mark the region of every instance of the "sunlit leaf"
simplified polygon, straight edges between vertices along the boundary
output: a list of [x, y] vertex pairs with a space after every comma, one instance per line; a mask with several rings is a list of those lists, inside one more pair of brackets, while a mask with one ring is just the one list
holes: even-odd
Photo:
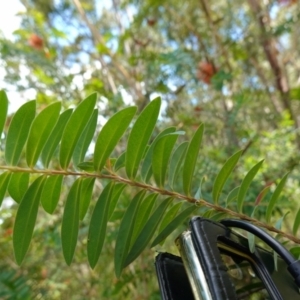
[[5, 172], [0, 175], [0, 208], [2, 203], [8, 186], [11, 175], [11, 173], [9, 172]]
[[178, 135], [174, 134], [170, 134], [170, 135], [163, 136], [163, 137], [159, 139], [154, 148], [153, 151], [152, 169], [154, 177], [156, 183], [160, 188], [164, 187], [165, 178], [169, 161], [173, 148], [177, 140], [178, 136]]
[[219, 172], [214, 182], [212, 194], [214, 202], [217, 204], [222, 190], [224, 186], [226, 181], [230, 175], [232, 171], [236, 165], [242, 153], [242, 149], [230, 157], [225, 163]]
[[78, 233], [79, 227], [79, 208], [80, 202], [79, 204], [80, 198], [79, 200], [80, 184], [83, 182], [78, 178], [73, 184], [68, 194], [65, 206], [62, 220], [61, 231], [61, 237], [62, 247], [64, 258], [67, 264], [70, 265], [72, 261], [74, 254], [77, 242]]
[[263, 160], [261, 160], [261, 161], [251, 168], [244, 178], [238, 191], [237, 202], [238, 211], [241, 212], [242, 212], [245, 196], [250, 185], [261, 166], [263, 162]]
[[28, 167], [34, 167], [44, 146], [46, 142], [58, 119], [61, 106], [61, 102], [55, 102], [47, 107], [39, 113], [33, 121], [30, 129], [28, 138], [26, 146], [26, 159]]
[[144, 182], [148, 182], [152, 174], [152, 161], [153, 151], [154, 147], [159, 139], [167, 134], [175, 132], [176, 128], [174, 127], [170, 127], [166, 129], [159, 133], [151, 144], [147, 151], [146, 155], [145, 155], [141, 169], [141, 176]]
[[22, 151], [27, 139], [31, 124], [35, 116], [36, 105], [36, 101], [29, 101], [20, 107], [15, 114], [12, 119], [8, 130], [6, 142], [5, 147], [5, 154], [6, 162], [11, 165], [17, 165], [19, 161]]
[[69, 163], [73, 154], [75, 147], [84, 129], [88, 123], [93, 113], [97, 97], [97, 94], [94, 93], [81, 102], [76, 108], [70, 117], [66, 125], [62, 136], [60, 150], [60, 166], [64, 169], [68, 168]]
[[137, 258], [146, 247], [150, 241], [154, 234], [166, 210], [173, 200], [173, 198], [167, 198], [159, 205], [150, 217], [141, 231], [133, 245], [125, 261], [125, 263], [124, 268]]
[[104, 189], [101, 194], [98, 200], [94, 209], [90, 223], [89, 229], [87, 249], [89, 263], [92, 269], [94, 268], [99, 258], [104, 243], [108, 218], [109, 204], [114, 185], [114, 182], [110, 182]]
[[269, 223], [270, 221], [273, 209], [274, 208], [277, 201], [278, 200], [281, 193], [284, 187], [289, 173], [288, 173], [286, 174], [285, 174], [277, 186], [269, 202], [266, 213], [266, 222]]
[[167, 236], [168, 236], [177, 228], [184, 222], [185, 222], [188, 217], [197, 209], [200, 208], [195, 205], [191, 205], [184, 210], [173, 219], [157, 236], [154, 240], [151, 245], [151, 247], [153, 247], [160, 243], [161, 241], [165, 240]]
[[28, 250], [32, 236], [37, 216], [41, 193], [42, 192], [43, 184], [45, 180], [45, 176], [40, 176], [32, 183], [26, 192], [19, 206], [16, 217], [13, 232], [13, 242], [14, 252], [16, 261], [19, 266], [22, 262]]
[[295, 218], [293, 226], [293, 234], [296, 236], [298, 230], [300, 225], [300, 210], [299, 208]]
[[204, 125], [202, 124], [201, 124], [195, 133], [190, 142], [187, 149], [184, 162], [183, 169], [183, 188], [186, 195], [190, 195], [193, 176], [194, 176], [194, 172], [199, 151], [202, 139], [204, 129]]
[[134, 224], [135, 226], [136, 215], [138, 211], [139, 206], [145, 194], [145, 191], [140, 191], [131, 201], [123, 217], [120, 225], [115, 247], [115, 254], [114, 258], [115, 266], [115, 273], [117, 277], [120, 277], [122, 270], [124, 267], [125, 260], [129, 250], [131, 238], [133, 232]]
[[110, 220], [112, 216], [118, 201], [120, 196], [122, 192], [126, 186], [126, 184], [125, 184], [117, 183], [119, 184], [115, 184], [112, 195], [111, 196], [108, 215], [108, 220]]
[[29, 177], [30, 177], [29, 173], [28, 173], [17, 172], [12, 174], [8, 187], [8, 192], [13, 199], [19, 204], [22, 199], [27, 190], [29, 182]]
[[128, 177], [132, 179], [136, 176], [140, 162], [142, 158], [146, 148], [149, 140], [154, 129], [159, 113], [161, 102], [161, 98], [157, 98], [152, 100], [141, 113], [134, 124], [128, 139], [127, 149], [126, 153], [125, 166], [126, 172]]
[[82, 182], [80, 186], [81, 186], [79, 196], [80, 200], [78, 201], [80, 202], [79, 207], [79, 219], [82, 220], [83, 220], [87, 212], [92, 196], [95, 179], [95, 178], [90, 177], [92, 178], [87, 177], [89, 178], [82, 178]]
[[75, 166], [84, 161], [85, 156], [89, 146], [93, 138], [96, 128], [97, 124], [98, 112], [97, 108], [96, 110], [95, 108], [89, 120], [80, 137], [78, 141], [74, 150], [73, 157], [73, 162]]
[[43, 163], [43, 164], [46, 168], [48, 167], [52, 157], [61, 139], [63, 132], [68, 121], [71, 115], [73, 110], [71, 109], [67, 109], [69, 110], [64, 111], [59, 117], [55, 126], [46, 142], [41, 154], [41, 159]]
[[63, 179], [63, 175], [52, 175], [47, 178], [44, 184], [43, 190], [41, 196], [41, 203], [45, 211], [49, 213], [49, 214], [53, 214], [57, 206], [58, 200], [59, 202], [60, 195]]
[[103, 127], [97, 139], [94, 152], [94, 162], [95, 170], [100, 171], [104, 166], [107, 160], [121, 138], [125, 132], [133, 118], [136, 112], [137, 107], [128, 107], [118, 112], [110, 118], [107, 122]]
[[[1, 138], [2, 132], [5, 124], [7, 112], [8, 110], [8, 99], [6, 94], [4, 90], [0, 90], [0, 140]], [[1, 200], [0, 202], [1, 204]]]

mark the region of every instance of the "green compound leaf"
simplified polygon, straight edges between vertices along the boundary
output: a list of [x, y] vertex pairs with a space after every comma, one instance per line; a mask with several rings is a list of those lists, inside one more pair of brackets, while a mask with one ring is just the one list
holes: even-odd
[[79, 215], [79, 219], [82, 220], [83, 220], [87, 212], [92, 196], [95, 179], [96, 178], [82, 178], [82, 182], [81, 185], [79, 199], [80, 197]]
[[200, 208], [195, 205], [192, 205], [188, 207], [180, 213], [160, 232], [154, 240], [151, 245], [151, 247], [153, 247], [160, 243], [164, 240], [179, 226], [197, 209]]
[[183, 169], [183, 188], [186, 195], [190, 196], [191, 189], [193, 176], [194, 176], [194, 172], [199, 151], [203, 135], [204, 130], [204, 126], [205, 125], [201, 124], [195, 133], [190, 142], [188, 146], [184, 162]]
[[81, 102], [74, 111], [70, 117], [65, 127], [62, 137], [61, 141], [60, 154], [60, 164], [63, 169], [67, 169], [77, 143], [84, 129], [88, 123], [93, 113], [97, 97], [97, 93], [94, 93]]
[[174, 127], [169, 127], [158, 134], [148, 149], [143, 162], [141, 169], [141, 175], [142, 179], [144, 182], [148, 182], [152, 174], [152, 163], [153, 151], [154, 147], [160, 138], [168, 134], [175, 132], [176, 128]]
[[57, 102], [50, 105], [40, 112], [33, 121], [30, 130], [26, 146], [26, 159], [28, 167], [34, 167], [38, 160], [40, 154], [46, 142], [58, 119], [61, 106], [61, 102]]
[[161, 102], [161, 98], [157, 98], [152, 100], [141, 113], [134, 124], [128, 139], [127, 149], [126, 154], [125, 165], [126, 173], [129, 178], [134, 179], [137, 173], [140, 162], [143, 156], [149, 140], [156, 124], [157, 119], [159, 114]]
[[237, 201], [238, 212], [242, 212], [245, 196], [248, 190], [250, 185], [257, 173], [263, 163], [264, 160], [262, 160], [259, 162], [251, 168], [249, 172], [248, 172], [243, 180], [238, 192]]
[[164, 214], [168, 207], [172, 202], [174, 198], [167, 198], [159, 205], [150, 217], [141, 231], [133, 245], [125, 261], [125, 263], [124, 268], [137, 258], [146, 247], [150, 241], [154, 234]]
[[63, 179], [63, 175], [52, 175], [47, 178], [44, 185], [41, 197], [41, 203], [45, 211], [50, 214], [53, 214], [57, 206], [60, 196]]
[[1, 138], [2, 132], [5, 124], [8, 108], [8, 99], [6, 93], [2, 90], [0, 90], [0, 140]]
[[41, 193], [42, 192], [43, 184], [45, 180], [45, 176], [40, 176], [31, 184], [24, 196], [19, 206], [16, 217], [13, 232], [13, 243], [15, 258], [18, 265], [22, 265], [21, 264], [28, 250], [32, 236], [37, 216]]
[[29, 177], [30, 177], [29, 173], [25, 173], [17, 172], [18, 173], [13, 173], [10, 179], [10, 181], [8, 187], [8, 192], [13, 199], [18, 203], [20, 203], [22, 199], [28, 188], [29, 181]]
[[48, 167], [52, 157], [61, 139], [63, 132], [68, 121], [71, 115], [73, 110], [71, 109], [67, 109], [69, 110], [64, 111], [59, 117], [57, 122], [48, 139], [46, 142], [41, 154], [41, 159], [43, 163], [43, 164], [46, 168]]
[[120, 225], [118, 234], [115, 247], [115, 255], [114, 259], [115, 263], [115, 275], [119, 278], [124, 267], [125, 261], [129, 250], [131, 239], [133, 232], [136, 218], [139, 207], [141, 202], [145, 195], [145, 191], [140, 191], [131, 201], [123, 217]]
[[169, 134], [159, 139], [154, 148], [153, 151], [152, 169], [155, 181], [158, 186], [162, 188], [164, 185], [167, 169], [170, 157], [173, 149], [178, 137], [178, 135], [174, 134]]
[[68, 194], [65, 206], [62, 220], [61, 233], [61, 239], [64, 258], [67, 264], [70, 265], [72, 261], [74, 254], [77, 242], [78, 233], [79, 227], [79, 204], [80, 206], [79, 200], [80, 186], [82, 182], [79, 177], [73, 184]]
[[96, 109], [95, 108], [90, 119], [79, 139], [74, 150], [73, 157], [73, 162], [76, 167], [77, 167], [79, 163], [83, 162], [87, 151], [92, 140], [96, 129], [98, 116], [98, 110]]
[[11, 173], [7, 171], [7, 172], [2, 173], [0, 176], [0, 208], [3, 201], [8, 185], [11, 177]]
[[110, 201], [114, 186], [114, 182], [110, 182], [104, 189], [101, 194], [97, 202], [93, 212], [91, 220], [89, 229], [87, 250], [89, 263], [92, 269], [95, 267], [99, 258], [104, 243], [108, 218], [109, 207]]
[[219, 172], [215, 180], [213, 187], [212, 195], [213, 197], [214, 203], [217, 204], [222, 190], [224, 186], [226, 181], [230, 175], [232, 171], [236, 165], [243, 151], [242, 149], [234, 154], [226, 161], [224, 165]]
[[136, 112], [137, 107], [128, 107], [118, 112], [110, 118], [107, 122], [103, 127], [97, 139], [94, 152], [94, 166], [96, 171], [101, 171], [110, 155], [125, 132], [133, 118]]
[[17, 111], [13, 117], [10, 125], [8, 131], [5, 147], [5, 154], [6, 162], [10, 165], [17, 165], [19, 161], [22, 151], [27, 139], [31, 124], [35, 116], [36, 105], [36, 101], [30, 101], [21, 106]]
[[276, 188], [269, 202], [266, 213], [266, 219], [267, 223], [269, 223], [271, 219], [272, 211], [275, 206], [276, 203], [279, 198], [280, 195], [285, 185], [287, 178], [289, 174], [290, 173], [288, 173], [283, 176], [283, 177]]

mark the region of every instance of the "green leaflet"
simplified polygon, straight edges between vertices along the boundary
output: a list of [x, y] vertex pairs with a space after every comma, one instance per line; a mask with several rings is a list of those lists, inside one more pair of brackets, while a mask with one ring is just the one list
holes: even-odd
[[237, 199], [237, 203], [238, 211], [241, 212], [242, 212], [245, 196], [250, 185], [261, 166], [264, 160], [261, 160], [261, 161], [251, 168], [250, 170], [246, 175], [241, 184], [238, 194]]
[[197, 159], [201, 143], [204, 129], [204, 125], [202, 124], [201, 124], [195, 133], [190, 142], [188, 146], [184, 162], [183, 169], [183, 187], [185, 194], [189, 196], [191, 191], [192, 179], [193, 177]]
[[79, 203], [80, 201], [79, 210], [79, 219], [82, 220], [83, 220], [87, 212], [92, 196], [95, 179], [95, 178], [90, 177], [92, 178], [87, 177], [89, 178], [81, 178], [82, 181], [80, 190], [79, 199], [80, 197]]
[[157, 236], [152, 243], [151, 246], [152, 247], [156, 246], [158, 244], [164, 240], [165, 240], [168, 235], [169, 235], [191, 215], [195, 210], [199, 208], [195, 205], [192, 205], [188, 207], [180, 213], [163, 229]]
[[108, 220], [110, 220], [112, 216], [118, 201], [120, 196], [122, 192], [126, 186], [126, 184], [117, 183], [119, 184], [115, 184], [112, 196], [111, 196], [109, 209], [108, 216]]
[[125, 263], [124, 267], [125, 267], [135, 260], [146, 247], [150, 241], [154, 234], [166, 210], [173, 200], [173, 198], [167, 198], [159, 205], [150, 217], [141, 231], [134, 243], [125, 261]]
[[289, 173], [288, 173], [283, 176], [283, 177], [276, 188], [269, 202], [266, 213], [266, 222], [269, 223], [271, 218], [272, 212], [273, 209], [283, 189], [287, 179]]
[[81, 162], [83, 163], [79, 163], [77, 166], [77, 168], [83, 170], [87, 172], [93, 172], [94, 170], [94, 166], [93, 162]]
[[25, 173], [17, 172], [18, 173], [13, 173], [10, 179], [10, 181], [8, 187], [8, 192], [13, 199], [18, 203], [20, 203], [22, 199], [28, 188], [29, 181], [29, 177], [30, 177], [29, 173]]
[[19, 161], [23, 148], [26, 142], [31, 124], [35, 116], [36, 105], [36, 101], [29, 101], [20, 107], [15, 114], [12, 119], [9, 127], [5, 147], [5, 154], [6, 162], [10, 165], [17, 165]]
[[43, 163], [43, 164], [46, 168], [48, 167], [52, 157], [60, 141], [65, 127], [71, 115], [73, 110], [71, 109], [67, 109], [69, 110], [64, 111], [59, 117], [55, 126], [46, 142], [41, 154], [41, 159]]
[[114, 186], [114, 182], [110, 182], [103, 190], [98, 200], [94, 209], [90, 223], [89, 229], [87, 249], [88, 258], [91, 268], [95, 267], [99, 258], [104, 243], [105, 237], [108, 218], [108, 214], [110, 201]]
[[[298, 209], [298, 211], [294, 221], [293, 228], [293, 235], [296, 236], [298, 230], [300, 225], [300, 209]], [[1, 197], [0, 199], [1, 201]]]
[[67, 264], [70, 265], [72, 261], [74, 254], [77, 242], [78, 233], [79, 227], [79, 200], [80, 185], [82, 182], [79, 177], [73, 184], [68, 194], [65, 206], [62, 220], [61, 233], [61, 239], [64, 258]]
[[125, 166], [125, 164], [126, 152], [123, 152], [117, 159], [114, 166], [114, 170], [116, 171]]
[[136, 175], [138, 170], [139, 164], [143, 156], [149, 140], [154, 129], [159, 113], [161, 102], [161, 98], [157, 98], [152, 100], [141, 113], [134, 124], [128, 139], [125, 163], [125, 167], [128, 178], [134, 179]]
[[226, 181], [234, 168], [236, 165], [243, 151], [242, 149], [231, 156], [225, 163], [219, 172], [214, 182], [212, 194], [213, 198], [215, 204], [217, 204], [222, 190]]
[[8, 110], [8, 99], [6, 94], [5, 91], [1, 90], [0, 91], [0, 140], [1, 138], [2, 132], [5, 124], [7, 112]]
[[61, 102], [57, 102], [48, 106], [37, 115], [33, 121], [30, 129], [29, 134], [27, 141], [26, 148], [26, 157], [27, 165], [32, 168], [34, 167], [44, 146], [46, 142], [58, 119], [61, 106]]
[[144, 182], [148, 182], [152, 174], [152, 170], [151, 165], [152, 167], [152, 161], [153, 151], [154, 147], [159, 139], [167, 134], [175, 132], [176, 128], [174, 127], [169, 127], [158, 134], [148, 149], [143, 162], [141, 169], [141, 175], [142, 179]]
[[177, 202], [167, 211], [162, 220], [159, 228], [159, 232], [160, 232], [165, 229], [166, 226], [174, 219], [177, 214], [179, 210], [182, 206], [183, 202]]
[[165, 178], [169, 161], [173, 148], [177, 140], [178, 136], [177, 134], [172, 134], [164, 136], [163, 137], [159, 139], [155, 146], [153, 150], [152, 167], [152, 169], [154, 177], [156, 183], [160, 188], [164, 187]]
[[225, 204], [226, 202], [226, 207], [233, 201], [237, 198], [239, 191], [240, 186], [235, 187], [233, 190], [232, 189], [229, 193], [226, 199]]
[[158, 196], [158, 194], [150, 194], [143, 200], [140, 206], [137, 214], [133, 231], [131, 241], [131, 245], [136, 239], [140, 232], [143, 228], [147, 221], [149, 217], [156, 202], [156, 200]]
[[32, 183], [26, 192], [19, 206], [16, 217], [13, 232], [13, 245], [15, 257], [17, 264], [20, 266], [28, 250], [32, 236], [37, 216], [41, 193], [45, 179], [45, 176], [40, 176]]
[[94, 110], [91, 116], [78, 141], [74, 150], [73, 157], [73, 162], [76, 167], [79, 163], [83, 162], [87, 151], [90, 144], [93, 138], [96, 129], [98, 116], [98, 109], [94, 109]]
[[131, 238], [135, 224], [136, 217], [141, 200], [144, 199], [145, 191], [140, 191], [131, 201], [123, 217], [120, 225], [115, 247], [115, 254], [114, 258], [115, 266], [115, 273], [118, 278], [120, 277], [123, 267], [124, 269], [125, 260], [129, 250]]
[[93, 112], [97, 97], [96, 92], [82, 101], [76, 108], [73, 113], [70, 117], [64, 129], [61, 141], [60, 154], [60, 165], [63, 169], [67, 169], [77, 143], [84, 129], [88, 123], [90, 119]]
[[96, 171], [101, 171], [110, 155], [125, 132], [133, 118], [136, 112], [137, 107], [128, 107], [118, 112], [110, 118], [107, 122], [103, 127], [97, 139], [94, 152], [94, 166]]
[[63, 175], [52, 175], [47, 178], [45, 182], [41, 196], [41, 203], [45, 211], [49, 213], [49, 214], [53, 214], [57, 206], [60, 196], [61, 189], [63, 180]]
[[7, 172], [2, 173], [0, 176], [0, 208], [3, 201], [10, 179], [11, 175], [11, 173], [7, 171]]
[[186, 153], [187, 148], [189, 144], [189, 142], [184, 142], [178, 146], [173, 153], [171, 157], [170, 162], [169, 177], [168, 181], [171, 188], [174, 189], [175, 180], [177, 179], [178, 175], [180, 169]]

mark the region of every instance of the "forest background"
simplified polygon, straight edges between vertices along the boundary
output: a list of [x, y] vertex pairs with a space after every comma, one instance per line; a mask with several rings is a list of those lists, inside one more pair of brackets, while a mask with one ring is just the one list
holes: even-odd
[[[155, 133], [172, 125], [186, 133], [182, 140], [191, 138], [201, 123], [205, 123], [205, 131], [194, 178], [201, 186], [202, 197], [209, 200], [215, 177], [226, 160], [238, 150], [243, 150], [240, 161], [224, 188], [224, 195], [237, 186], [250, 168], [261, 160], [265, 160], [252, 183], [244, 202], [244, 213], [250, 215], [256, 206], [255, 219], [263, 219], [268, 202], [282, 177], [289, 172], [284, 189], [272, 214], [273, 223], [279, 222], [284, 232], [297, 234], [295, 223], [299, 207], [300, 183], [299, 153], [300, 147], [300, 2], [296, 0], [217, 0], [167, 1], [149, 0], [145, 1], [125, 0], [98, 1], [84, 0], [22, 0], [24, 8], [19, 14], [22, 23], [9, 39], [0, 32], [0, 66], [3, 77], [0, 87], [15, 97], [9, 99], [12, 104], [36, 98], [38, 111], [55, 101], [61, 101], [63, 108], [75, 107], [87, 96], [94, 92], [98, 93], [98, 130], [116, 112], [129, 105], [136, 105], [141, 112], [150, 101], [159, 96], [162, 100], [162, 106]], [[12, 249], [12, 232], [18, 204], [7, 194], [0, 211], [0, 292], [5, 299], [160, 299], [153, 264], [156, 249], [176, 253], [173, 242], [177, 234], [185, 228], [187, 223], [183, 224], [158, 248], [145, 250], [139, 258], [125, 270], [119, 280], [114, 276], [112, 251], [120, 222], [131, 195], [128, 191], [123, 193], [108, 227], [106, 242], [96, 268], [92, 271], [86, 261], [86, 247], [89, 221], [95, 203], [92, 202], [86, 218], [80, 223], [79, 238], [74, 261], [71, 266], [66, 266], [61, 252], [60, 227], [64, 204], [62, 199], [53, 215], [40, 211], [29, 253], [21, 267], [16, 265]], [[119, 155], [124, 147], [125, 140], [121, 140], [115, 154]], [[205, 215], [217, 219], [216, 213], [208, 209]], [[102, 183], [96, 183], [95, 190], [102, 191]], [[14, 112], [10, 111], [6, 123], [7, 127]], [[63, 193], [67, 194], [67, 182]]]

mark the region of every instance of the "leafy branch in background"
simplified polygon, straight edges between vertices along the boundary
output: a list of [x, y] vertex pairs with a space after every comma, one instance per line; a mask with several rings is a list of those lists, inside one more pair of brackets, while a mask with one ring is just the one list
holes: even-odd
[[[110, 221], [119, 198], [124, 189], [132, 189], [132, 199], [128, 205], [119, 226], [119, 232], [116, 239], [114, 261], [117, 278], [121, 275], [122, 270], [136, 259], [148, 245], [153, 247], [163, 242], [173, 231], [193, 214], [203, 214], [207, 216], [229, 216], [250, 221], [259, 226], [276, 233], [296, 243], [300, 243], [300, 239], [281, 231], [278, 227], [270, 225], [272, 213], [287, 178], [286, 174], [277, 186], [269, 202], [263, 222], [254, 218], [255, 211], [265, 194], [265, 190], [257, 197], [252, 214], [248, 215], [243, 213], [243, 204], [248, 188], [262, 165], [262, 161], [258, 162], [245, 176], [239, 187], [235, 187], [225, 198], [221, 196], [225, 184], [238, 162], [243, 152], [239, 150], [226, 161], [216, 177], [212, 189], [212, 199], [201, 199], [201, 191], [193, 194], [195, 189], [193, 177], [204, 130], [203, 123], [198, 128], [190, 141], [178, 143], [178, 137], [185, 134], [174, 127], [167, 128], [157, 135], [149, 145], [159, 115], [161, 100], [157, 98], [149, 103], [133, 122], [137, 108], [133, 106], [120, 110], [109, 119], [96, 137], [93, 151], [89, 150], [96, 132], [98, 112], [95, 108], [98, 94], [92, 94], [80, 103], [74, 110], [68, 109], [62, 112], [60, 102], [53, 103], [36, 115], [36, 101], [30, 101], [21, 106], [11, 119], [6, 132], [4, 128], [7, 121], [8, 100], [5, 91], [0, 91], [0, 134], [4, 130], [4, 147], [5, 161], [1, 158], [0, 193], [0, 205], [7, 191], [19, 205], [13, 231], [13, 244], [16, 262], [20, 265], [23, 261], [31, 241], [40, 204], [47, 213], [53, 214], [59, 201], [64, 180], [70, 176], [73, 180], [66, 199], [61, 226], [61, 238], [63, 254], [67, 265], [71, 264], [76, 247], [80, 223], [86, 215], [92, 196], [95, 182], [100, 181], [105, 185], [97, 201], [91, 217], [88, 234], [87, 255], [90, 266], [94, 268], [98, 261], [105, 241], [107, 225]], [[128, 133], [127, 146], [123, 153], [116, 158], [111, 157], [119, 142]], [[293, 231], [295, 235], [300, 224], [298, 214], [294, 223]]]

